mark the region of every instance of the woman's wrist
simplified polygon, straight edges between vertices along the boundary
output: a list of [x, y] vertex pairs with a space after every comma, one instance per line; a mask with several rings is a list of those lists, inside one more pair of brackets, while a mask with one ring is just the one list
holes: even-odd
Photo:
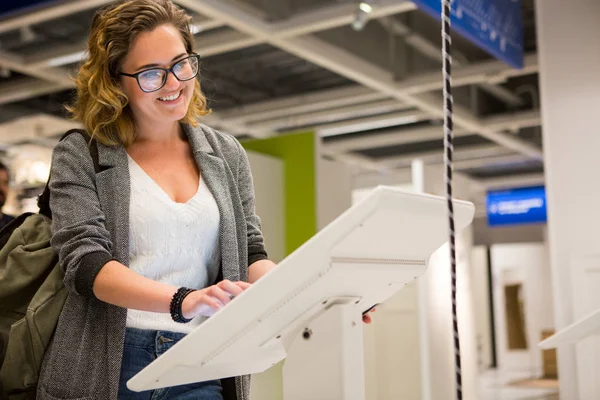
[[[171, 317], [175, 322], [184, 323], [190, 322], [193, 318], [193, 313], [189, 310], [184, 308], [184, 301], [197, 290], [193, 289], [182, 287], [176, 291], [171, 300], [169, 309]], [[189, 301], [186, 303], [189, 304]]]

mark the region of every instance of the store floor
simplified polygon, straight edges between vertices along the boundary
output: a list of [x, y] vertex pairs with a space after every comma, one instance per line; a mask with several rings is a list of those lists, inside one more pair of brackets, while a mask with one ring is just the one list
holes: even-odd
[[532, 385], [517, 384], [532, 377], [525, 373], [503, 373], [496, 371], [485, 371], [480, 377], [480, 394], [479, 398], [482, 400], [559, 400], [558, 390], [553, 382], [536, 382]]

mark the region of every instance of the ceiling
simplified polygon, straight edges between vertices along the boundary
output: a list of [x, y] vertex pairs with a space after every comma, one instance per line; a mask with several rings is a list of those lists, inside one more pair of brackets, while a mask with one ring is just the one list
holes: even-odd
[[[358, 182], [371, 182], [382, 176], [400, 176], [408, 171], [413, 159], [418, 158], [429, 164], [443, 163], [442, 97], [440, 24], [405, 0], [372, 0], [373, 11], [362, 31], [351, 28], [358, 9], [358, 1], [333, 0], [174, 0], [195, 17], [197, 51], [202, 57], [201, 83], [213, 112], [205, 123], [240, 137], [264, 137], [307, 128], [314, 129], [323, 137], [323, 156], [350, 164]], [[486, 188], [543, 182], [543, 164], [534, 9], [534, 0], [522, 0], [526, 66], [518, 71], [497, 60], [459, 36], [453, 35], [453, 76], [455, 108], [455, 169]], [[0, 142], [5, 150], [32, 144], [49, 148], [66, 127], [77, 124], [65, 120], [64, 104], [74, 97], [71, 77], [84, 54], [85, 40], [94, 10], [110, 0], [8, 0], [13, 2], [32, 3], [24, 10], [13, 10], [0, 15]]]

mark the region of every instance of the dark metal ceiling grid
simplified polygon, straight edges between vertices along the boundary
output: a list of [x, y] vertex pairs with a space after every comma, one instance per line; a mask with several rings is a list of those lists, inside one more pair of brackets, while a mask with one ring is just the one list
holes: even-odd
[[[202, 60], [201, 82], [211, 108], [218, 112], [273, 100], [355, 85], [351, 80], [273, 46], [262, 44], [207, 57]], [[406, 80], [437, 71], [441, 65], [433, 52], [409, 46], [404, 43], [416, 35], [435, 51], [440, 46], [439, 21], [418, 10], [385, 17], [402, 24], [410, 30], [404, 35], [392, 34], [382, 21], [372, 20], [362, 32], [355, 32], [348, 25], [312, 33], [315, 37], [376, 65], [397, 78], [396, 82], [400, 85]], [[29, 26], [33, 36], [28, 37], [18, 30], [0, 33], [0, 50], [25, 58], [36, 55], [41, 49], [47, 51], [84, 42], [95, 9], [91, 9]], [[537, 72], [493, 83], [499, 88], [515, 95], [523, 101], [519, 106], [511, 105], [486, 91], [479, 85], [466, 85], [455, 89], [456, 102], [477, 117], [484, 118], [510, 112], [531, 110], [539, 108]], [[255, 10], [269, 21], [284, 20], [304, 13], [342, 4], [356, 4], [349, 0], [289, 0], [283, 4], [283, 0], [222, 0]], [[64, 105], [72, 99], [74, 91], [63, 89], [51, 94], [45, 94], [29, 99], [0, 104], [0, 123], [31, 114], [44, 113], [61, 117], [65, 116]], [[412, 154], [442, 149], [441, 140], [424, 140], [419, 142], [360, 150], [354, 153], [374, 159]], [[454, 35], [453, 44], [457, 60], [463, 65], [492, 61], [492, 57], [458, 35]], [[324, 144], [389, 132], [410, 131], [418, 128], [437, 125], [440, 119], [433, 115], [430, 120], [406, 125], [365, 131], [324, 138]], [[523, 0], [524, 37], [526, 51], [533, 54], [536, 50], [534, 0]], [[541, 147], [541, 127], [514, 129], [512, 135]], [[457, 137], [456, 148], [465, 148], [493, 143], [472, 131], [472, 135]], [[503, 170], [509, 175], [541, 168], [541, 164], [533, 162], [534, 166], [516, 167], [505, 163], [490, 167], [498, 175]], [[13, 70], [6, 76], [6, 69], [0, 69], [0, 92], [5, 85], [33, 79]], [[211, 35], [228, 35], [236, 31], [224, 25], [196, 35], [197, 45], [202, 49], [203, 39]], [[391, 58], [392, 40], [405, 47], [403, 65], [396, 65]], [[466, 169], [474, 177], [484, 177], [489, 167]], [[355, 113], [354, 118], [379, 116], [386, 117], [385, 113], [374, 114], [367, 111]], [[308, 128], [312, 125], [287, 125], [285, 130]], [[207, 18], [188, 10], [198, 21]], [[65, 68], [75, 69], [78, 64], [71, 64]], [[439, 97], [439, 90], [428, 92]], [[343, 119], [338, 121], [351, 123], [353, 119]]]
[[209, 99], [211, 107], [217, 110], [224, 110], [230, 107], [240, 106], [291, 95], [300, 94], [352, 84], [349, 80], [292, 55], [268, 45], [259, 45], [232, 53], [227, 53], [206, 58], [202, 62], [202, 70], [201, 77], [203, 90]]
[[43, 48], [79, 43], [88, 35], [89, 29], [95, 10], [86, 10], [84, 11], [62, 17], [58, 20], [52, 20], [39, 23], [29, 26], [34, 35], [30, 38], [24, 37], [19, 30], [15, 30], [0, 34], [0, 44], [3, 50], [13, 52], [22, 56], [29, 56], [38, 52]]

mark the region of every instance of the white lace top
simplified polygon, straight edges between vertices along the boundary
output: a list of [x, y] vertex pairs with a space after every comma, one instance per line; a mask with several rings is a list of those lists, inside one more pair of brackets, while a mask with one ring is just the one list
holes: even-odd
[[[185, 204], [174, 202], [164, 191], [130, 156], [129, 163], [131, 182], [130, 221], [130, 268], [139, 274], [154, 280], [179, 287], [204, 288], [215, 281], [220, 266], [219, 228], [220, 214], [214, 198], [201, 178], [197, 193]], [[169, 313], [152, 313], [128, 309], [127, 327], [188, 333], [204, 320], [200, 316], [187, 324], [173, 322]]]

